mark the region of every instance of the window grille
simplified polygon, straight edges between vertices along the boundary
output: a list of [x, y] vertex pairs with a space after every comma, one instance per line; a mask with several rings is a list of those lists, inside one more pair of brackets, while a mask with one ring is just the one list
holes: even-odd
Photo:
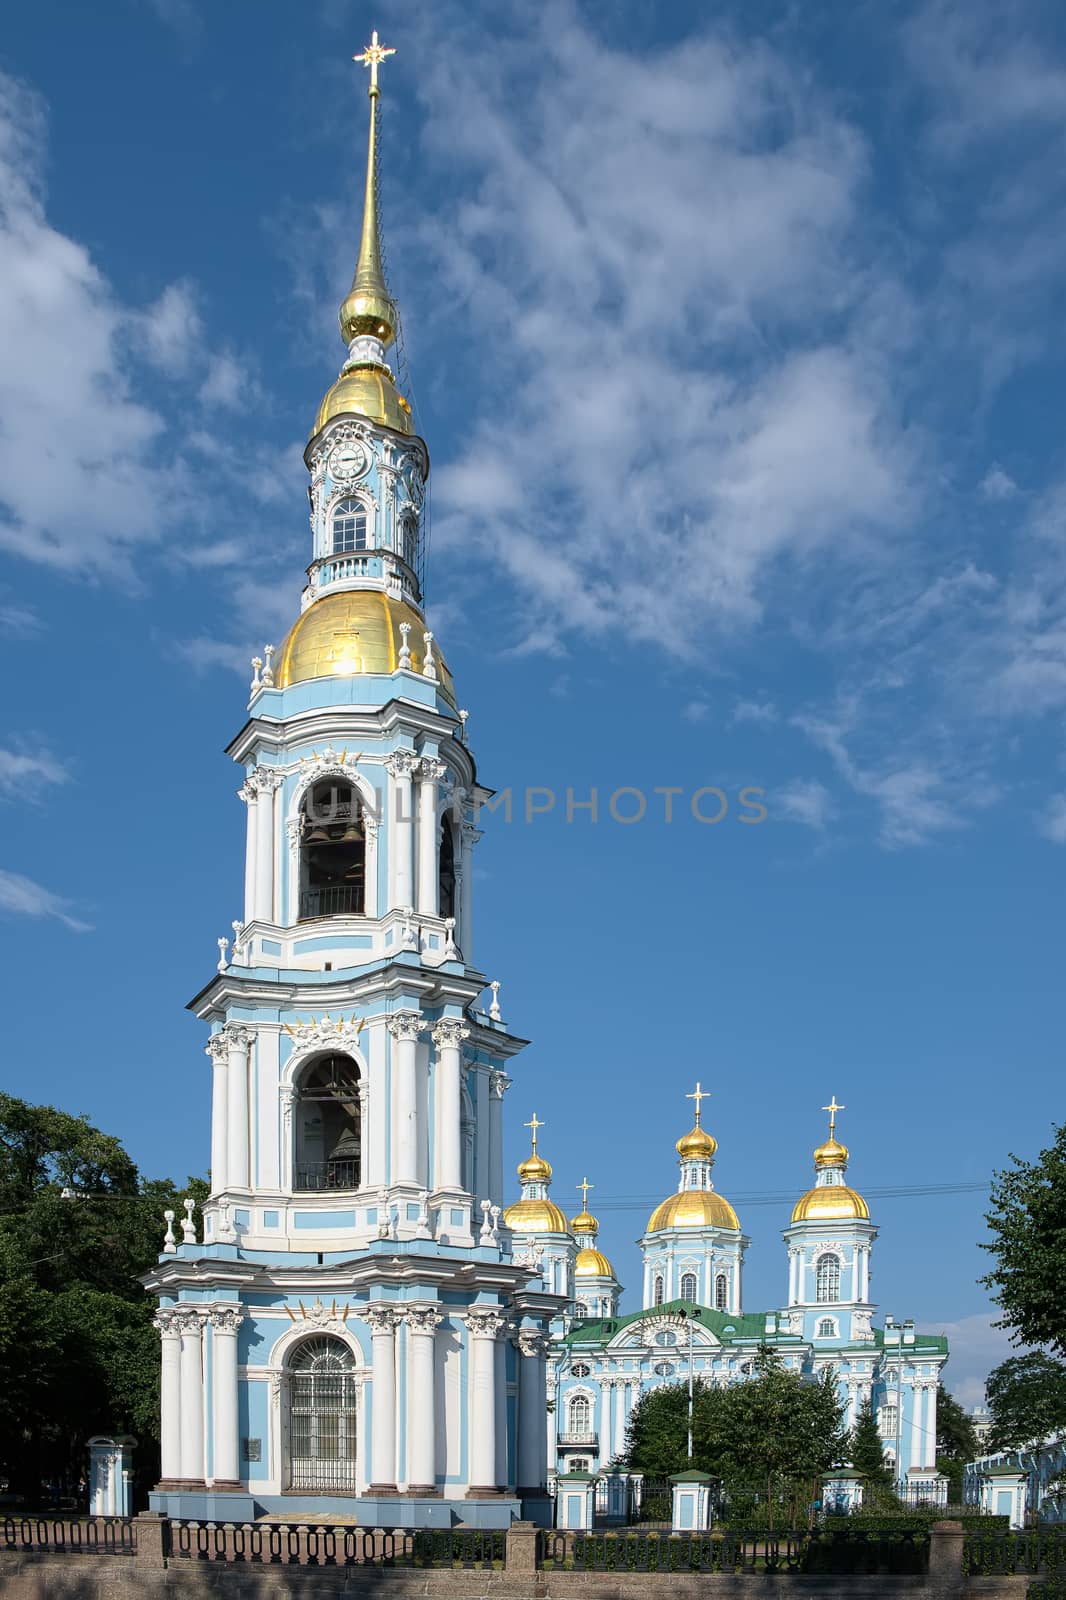
[[841, 1276], [840, 1262], [835, 1255], [825, 1254], [818, 1258], [816, 1266], [816, 1299], [818, 1303], [831, 1303], [839, 1301]]
[[367, 534], [368, 522], [366, 509], [361, 502], [353, 499], [347, 499], [338, 503], [332, 514], [332, 540], [331, 553], [336, 554], [366, 549], [368, 544]]
[[289, 1488], [294, 1489], [353, 1494], [356, 1490], [357, 1393], [352, 1352], [338, 1340], [318, 1336], [298, 1346], [289, 1363]]

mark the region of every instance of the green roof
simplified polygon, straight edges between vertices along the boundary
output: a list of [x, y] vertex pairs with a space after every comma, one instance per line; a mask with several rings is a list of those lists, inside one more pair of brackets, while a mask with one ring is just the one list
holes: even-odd
[[[767, 1333], [765, 1312], [740, 1315], [692, 1304], [682, 1300], [673, 1300], [653, 1309], [646, 1309], [612, 1318], [574, 1320], [562, 1342], [567, 1345], [605, 1346], [633, 1325], [652, 1317], [683, 1313], [690, 1315], [702, 1326], [712, 1332], [723, 1345], [762, 1343], [778, 1348], [803, 1343], [802, 1336], [781, 1332]], [[948, 1339], [944, 1336], [915, 1333], [915, 1344], [903, 1346], [904, 1357], [912, 1359], [936, 1354], [948, 1356]], [[873, 1330], [875, 1349], [885, 1349], [883, 1329]], [[864, 1342], [854, 1341], [854, 1348], [861, 1352]]]

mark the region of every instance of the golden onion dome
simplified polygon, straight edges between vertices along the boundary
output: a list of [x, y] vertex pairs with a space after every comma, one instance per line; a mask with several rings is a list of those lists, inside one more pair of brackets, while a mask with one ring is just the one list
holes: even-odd
[[718, 1145], [714, 1137], [705, 1130], [697, 1123], [690, 1132], [677, 1141], [675, 1147], [681, 1159], [712, 1159], [717, 1151]]
[[712, 1227], [739, 1230], [740, 1224], [734, 1209], [724, 1197], [713, 1190], [691, 1189], [674, 1194], [657, 1207], [649, 1220], [647, 1231], [652, 1232], [667, 1228]]
[[550, 1183], [553, 1175], [553, 1170], [549, 1162], [535, 1152], [518, 1165], [517, 1172], [520, 1183]]
[[829, 1139], [823, 1144], [816, 1148], [814, 1152], [814, 1159], [816, 1167], [820, 1169], [839, 1166], [846, 1167], [849, 1156], [848, 1148], [836, 1140], [835, 1135], [831, 1134]]
[[504, 1211], [504, 1221], [507, 1227], [516, 1232], [566, 1234], [568, 1230], [565, 1216], [555, 1204], [546, 1198], [523, 1198]]
[[571, 1231], [575, 1234], [590, 1234], [594, 1236], [599, 1232], [598, 1220], [584, 1208], [580, 1213], [573, 1217], [570, 1222]]
[[410, 434], [412, 429], [410, 408], [405, 398], [398, 393], [387, 370], [376, 366], [360, 366], [342, 374], [325, 395], [317, 411], [311, 434], [312, 439], [330, 420], [342, 415], [356, 415], [403, 434]]
[[610, 1262], [598, 1249], [587, 1247], [580, 1250], [576, 1256], [574, 1269], [576, 1277], [613, 1277], [614, 1273]]
[[826, 1185], [813, 1187], [797, 1203], [792, 1213], [791, 1222], [856, 1219], [869, 1220], [869, 1209], [863, 1197], [850, 1187], [843, 1185]]
[[[424, 663], [424, 618], [410, 603], [389, 597], [382, 590], [354, 590], [323, 594], [300, 616], [278, 651], [274, 665], [275, 685], [281, 689], [316, 678], [393, 673], [397, 668], [403, 639], [399, 624], [410, 623], [409, 645], [412, 671], [421, 673]], [[454, 686], [450, 672], [439, 653], [435, 655], [439, 684], [445, 696], [454, 702]]]

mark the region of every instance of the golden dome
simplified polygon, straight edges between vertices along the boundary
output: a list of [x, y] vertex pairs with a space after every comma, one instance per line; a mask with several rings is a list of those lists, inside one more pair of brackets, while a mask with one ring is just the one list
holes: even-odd
[[[360, 674], [389, 674], [396, 670], [402, 641], [399, 626], [404, 621], [412, 626], [408, 637], [412, 671], [423, 671], [425, 620], [409, 603], [393, 599], [380, 590], [356, 590], [322, 594], [297, 620], [274, 659], [275, 686], [283, 689], [300, 682], [323, 677], [342, 677]], [[435, 653], [439, 684], [447, 698], [454, 701], [454, 687], [451, 675], [441, 656]]]
[[814, 1159], [816, 1167], [820, 1169], [837, 1166], [846, 1167], [849, 1156], [848, 1148], [836, 1140], [835, 1135], [831, 1133], [830, 1138], [814, 1151]]
[[[564, 1234], [568, 1232], [566, 1219], [560, 1209], [548, 1199], [525, 1198], [510, 1206], [504, 1213], [504, 1222], [511, 1230], [522, 1233], [553, 1233]], [[528, 1162], [522, 1166], [530, 1166]]]
[[797, 1203], [792, 1213], [791, 1222], [853, 1219], [869, 1220], [869, 1212], [867, 1204], [861, 1195], [851, 1188], [844, 1185], [826, 1185], [812, 1188]]
[[571, 1231], [576, 1235], [580, 1233], [596, 1235], [599, 1229], [598, 1220], [586, 1210], [582, 1211], [571, 1219], [570, 1224]]
[[411, 433], [411, 415], [407, 401], [399, 394], [386, 370], [375, 366], [365, 366], [343, 373], [325, 395], [318, 409], [311, 435], [312, 439], [330, 420], [340, 415], [354, 414], [404, 434]]
[[646, 1228], [648, 1232], [669, 1228], [705, 1227], [709, 1226], [739, 1230], [739, 1220], [731, 1205], [723, 1196], [712, 1190], [691, 1189], [682, 1191], [669, 1197], [653, 1213]]
[[613, 1269], [608, 1259], [597, 1249], [586, 1247], [579, 1251], [576, 1257], [574, 1270], [576, 1277], [614, 1277]]
[[681, 1159], [713, 1159], [718, 1147], [717, 1141], [697, 1123], [689, 1133], [677, 1141], [675, 1147]]
[[520, 1183], [550, 1183], [553, 1174], [553, 1170], [549, 1162], [534, 1151], [530, 1157], [526, 1158], [517, 1168], [517, 1173]]

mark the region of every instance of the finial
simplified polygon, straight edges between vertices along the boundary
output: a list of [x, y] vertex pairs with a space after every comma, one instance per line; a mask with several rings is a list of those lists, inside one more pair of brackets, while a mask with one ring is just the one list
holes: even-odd
[[459, 959], [459, 951], [454, 936], [456, 921], [455, 917], [449, 917], [444, 920], [445, 934], [444, 959], [449, 960]]
[[534, 1111], [530, 1121], [523, 1125], [524, 1126], [531, 1129], [531, 1136], [532, 1154], [537, 1155], [538, 1130], [546, 1124], [539, 1119]]
[[588, 1182], [587, 1178], [584, 1178], [576, 1187], [582, 1192], [583, 1200], [583, 1210], [587, 1213], [587, 1198], [588, 1192], [595, 1186]]
[[225, 971], [227, 966], [226, 954], [229, 941], [226, 937], [219, 937], [216, 942], [219, 950], [219, 957], [217, 965], [217, 970], [221, 972]]
[[701, 1085], [698, 1080], [694, 1091], [685, 1096], [695, 1101], [695, 1126], [700, 1128], [701, 1110], [701, 1105], [702, 1099], [710, 1097], [710, 1091], [702, 1091]]
[[252, 658], [251, 663], [253, 670], [253, 675], [250, 687], [251, 693], [254, 695], [261, 688], [261, 679], [260, 675], [263, 664], [262, 658], [257, 656]]
[[399, 626], [402, 641], [398, 659], [398, 669], [408, 671], [411, 667], [411, 654], [408, 637], [411, 630], [411, 623], [401, 622]]
[[434, 681], [437, 677], [436, 663], [433, 654], [433, 633], [427, 630], [423, 635], [424, 643], [424, 655], [423, 676]]
[[376, 30], [368, 46], [352, 60], [370, 68], [370, 119], [363, 221], [358, 259], [351, 290], [340, 308], [341, 333], [352, 357], [357, 353], [350, 349], [356, 339], [367, 339], [378, 346], [358, 354], [372, 365], [382, 365], [381, 348], [393, 341], [396, 325], [396, 311], [386, 285], [381, 259], [377, 204], [377, 117], [379, 97], [378, 67], [395, 49], [380, 46]]
[[830, 1114], [829, 1133], [830, 1140], [835, 1139], [835, 1133], [836, 1117], [837, 1113], [845, 1109], [845, 1105], [837, 1104], [834, 1093], [829, 1104], [822, 1107], [822, 1109]]
[[274, 684], [274, 676], [272, 670], [272, 658], [275, 652], [275, 648], [272, 644], [264, 646], [265, 665], [262, 674], [261, 684], [262, 688], [272, 688]]
[[177, 1247], [173, 1227], [175, 1212], [169, 1208], [162, 1213], [167, 1224], [163, 1248], [163, 1253], [170, 1254], [176, 1253]]
[[460, 709], [458, 713], [461, 725], [460, 730], [460, 740], [465, 743], [467, 735], [467, 724], [470, 713], [465, 709]]
[[181, 1224], [184, 1244], [197, 1244], [195, 1227], [193, 1217], [195, 1202], [190, 1196], [183, 1201], [185, 1216]]
[[493, 980], [489, 986], [493, 996], [489, 1009], [488, 1015], [491, 1020], [497, 1021], [501, 1021], [501, 1012], [499, 1002], [499, 995], [501, 984], [499, 980]]

